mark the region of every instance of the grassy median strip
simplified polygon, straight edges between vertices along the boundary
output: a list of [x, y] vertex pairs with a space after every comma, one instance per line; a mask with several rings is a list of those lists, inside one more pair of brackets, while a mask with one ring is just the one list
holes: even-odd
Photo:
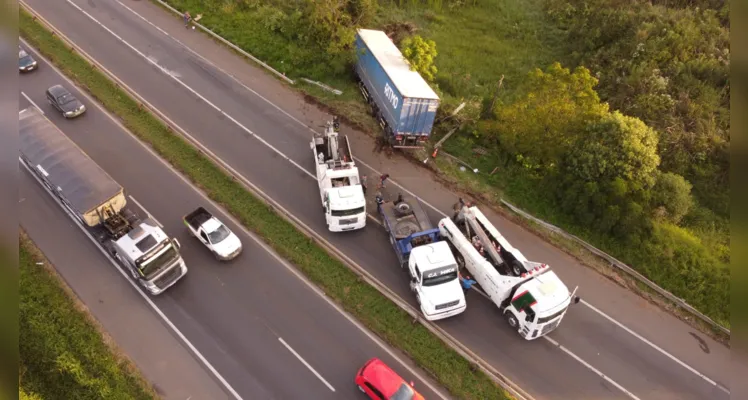
[[96, 324], [77, 301], [74, 295], [59, 278], [43, 255], [30, 239], [23, 233], [20, 241], [19, 262], [20, 266], [19, 311], [19, 340], [20, 363], [19, 368], [20, 390], [27, 398], [50, 399], [154, 399], [158, 398], [130, 362], [117, 354], [106, 342]]
[[[95, 68], [22, 10], [20, 14], [20, 28], [22, 37], [39, 50], [69, 77], [74, 80], [120, 119], [127, 128], [146, 142], [166, 160], [187, 176], [214, 200], [222, 205], [247, 227], [258, 234], [282, 256], [294, 264], [331, 297], [383, 339], [404, 351], [454, 395], [467, 399], [509, 399], [509, 395], [484, 374], [421, 325], [412, 323], [412, 318], [371, 286], [359, 280], [355, 274], [234, 180], [182, 138], [170, 132], [164, 124], [150, 113], [139, 108], [138, 103]], [[351, 366], [352, 372], [360, 366]]]

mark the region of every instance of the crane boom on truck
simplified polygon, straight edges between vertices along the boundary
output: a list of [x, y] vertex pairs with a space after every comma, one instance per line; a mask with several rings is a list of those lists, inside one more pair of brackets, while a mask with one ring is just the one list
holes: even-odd
[[426, 214], [416, 199], [403, 200], [400, 195], [396, 201], [382, 203], [379, 208], [382, 219], [401, 267], [407, 266], [411, 278], [410, 287], [415, 294], [422, 312], [427, 320], [437, 320], [447, 318], [462, 313], [466, 308], [465, 296], [458, 279], [458, 266], [447, 242], [441, 239], [439, 229], [433, 227]]
[[547, 264], [529, 261], [512, 247], [476, 206], [469, 207], [462, 204], [453, 218], [444, 218], [438, 223], [440, 232], [449, 242], [454, 252], [459, 266], [468, 270], [481, 288], [503, 313], [509, 325], [527, 340], [532, 340], [548, 334], [558, 326], [572, 301], [578, 302], [579, 298], [575, 297], [576, 287], [572, 293]]
[[96, 244], [109, 254], [142, 286], [153, 295], [160, 294], [175, 283], [187, 273], [187, 268], [179, 252], [180, 245], [178, 241], [169, 237], [153, 218], [140, 219], [134, 211], [128, 207], [124, 189], [71, 140], [35, 108], [31, 107], [19, 112], [20, 161], [52, 196], [56, 198], [64, 209], [96, 239]]
[[347, 136], [339, 136], [339, 124], [336, 116], [332, 121], [328, 121], [323, 133], [315, 133], [310, 144], [315, 159], [317, 180], [328, 229], [333, 232], [350, 231], [364, 228], [366, 224], [366, 202], [358, 170], [353, 159]]

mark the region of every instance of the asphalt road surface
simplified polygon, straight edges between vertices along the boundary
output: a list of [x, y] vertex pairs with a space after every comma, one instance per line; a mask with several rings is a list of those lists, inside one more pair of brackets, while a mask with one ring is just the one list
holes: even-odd
[[[318, 202], [316, 182], [312, 179], [313, 161], [308, 145], [312, 129], [324, 123], [324, 114], [305, 105], [280, 84], [196, 32], [185, 30], [178, 19], [148, 2], [97, 1], [70, 0], [55, 2], [29, 0], [25, 1], [75, 43], [201, 143], [405, 299], [415, 305], [405, 273], [399, 269], [385, 232], [375, 223], [360, 231], [338, 235], [327, 233]], [[474, 292], [468, 294], [468, 309], [463, 315], [437, 323], [536, 398], [611, 399], [615, 398], [698, 399], [728, 399], [726, 371], [729, 367], [729, 350], [639, 298], [578, 264], [574, 259], [493, 213], [485, 212], [504, 235], [530, 259], [550, 263], [571, 288], [579, 284], [584, 302], [572, 308], [559, 328], [546, 338], [527, 343], [508, 330], [494, 306]], [[427, 202], [432, 220], [436, 222], [455, 200], [455, 195], [429, 180], [429, 176], [398, 159], [386, 160], [369, 152], [371, 140], [361, 133], [350, 132], [353, 150], [369, 177], [379, 176], [369, 166], [389, 172], [395, 179]]]
[[[231, 389], [224, 388], [231, 399], [232, 390], [245, 399], [350, 399], [360, 395], [353, 382], [355, 372], [369, 358], [378, 356], [406, 378], [414, 380], [417, 389], [428, 398], [440, 398], [420, 376], [416, 368], [400, 361], [401, 357], [335, 307], [265, 245], [235, 224], [190, 184], [136, 140], [117, 123], [40, 58], [40, 69], [20, 78], [20, 109], [37, 106], [67, 135], [126, 189], [130, 203], [143, 217], [149, 212], [172, 237], [176, 237], [182, 245], [182, 255], [189, 269], [188, 275], [161, 295], [150, 299], [176, 328], [197, 350], [218, 373]], [[72, 221], [41, 189], [33, 188], [34, 180], [24, 169], [22, 222], [33, 238], [72, 285], [94, 295], [83, 298], [90, 301], [104, 290], [132, 290], [125, 277], [120, 277], [119, 285], [112, 283], [102, 286], [103, 276], [110, 278], [116, 271], [75, 226]], [[218, 262], [207, 249], [188, 234], [180, 218], [199, 206], [203, 206], [229, 226], [242, 240], [244, 251], [237, 259], [226, 263]], [[88, 111], [76, 120], [66, 120], [46, 102], [44, 92], [49, 86], [62, 83], [87, 105]], [[127, 337], [130, 330], [146, 329], [138, 323], [125, 324], [121, 322], [108, 326], [116, 337]], [[118, 313], [131, 312], [128, 303], [108, 305]], [[170, 356], [150, 346], [150, 359]], [[203, 395], [192, 395], [193, 399], [214, 399], [206, 389]], [[132, 310], [131, 318], [144, 311], [142, 306]], [[83, 264], [87, 273], [82, 273], [77, 264]], [[141, 338], [149, 332], [140, 330]], [[190, 379], [175, 369], [183, 379]]]

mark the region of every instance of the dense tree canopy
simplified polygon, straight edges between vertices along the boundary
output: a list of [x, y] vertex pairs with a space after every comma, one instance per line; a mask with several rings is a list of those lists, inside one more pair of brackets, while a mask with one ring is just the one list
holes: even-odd
[[576, 141], [588, 121], [607, 112], [607, 106], [602, 104], [594, 88], [598, 80], [590, 75], [590, 71], [583, 67], [579, 67], [572, 72], [556, 62], [544, 71], [537, 69], [530, 72], [522, 86], [522, 93], [517, 100], [508, 104], [499, 104], [494, 111], [496, 120], [485, 124], [488, 134], [496, 136], [497, 141], [506, 151], [519, 154], [529, 166], [539, 166], [545, 169], [552, 169]]
[[729, 30], [726, 25], [727, 2], [716, 0], [661, 0], [653, 2], [638, 0], [622, 2], [618, 0], [547, 0], [550, 14], [566, 29], [575, 50], [572, 61], [586, 65], [600, 79], [599, 94], [612, 108], [640, 118], [657, 131], [660, 137], [659, 151], [663, 170], [681, 174], [693, 184], [695, 194], [709, 208], [725, 216], [729, 215], [729, 100], [730, 96], [729, 73]]

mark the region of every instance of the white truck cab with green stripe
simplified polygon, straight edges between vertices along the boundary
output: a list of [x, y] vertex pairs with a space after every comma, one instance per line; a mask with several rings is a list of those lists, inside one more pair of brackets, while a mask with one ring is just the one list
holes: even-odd
[[[468, 271], [479, 286], [503, 313], [509, 325], [527, 340], [533, 340], [550, 333], [559, 325], [572, 301], [578, 302], [579, 298], [575, 296], [576, 288], [572, 293], [548, 265], [530, 261], [513, 249], [476, 207], [462, 207], [454, 219], [444, 218], [438, 224], [441, 235], [447, 239], [454, 253], [458, 265]], [[509, 255], [516, 252], [520, 257]]]

